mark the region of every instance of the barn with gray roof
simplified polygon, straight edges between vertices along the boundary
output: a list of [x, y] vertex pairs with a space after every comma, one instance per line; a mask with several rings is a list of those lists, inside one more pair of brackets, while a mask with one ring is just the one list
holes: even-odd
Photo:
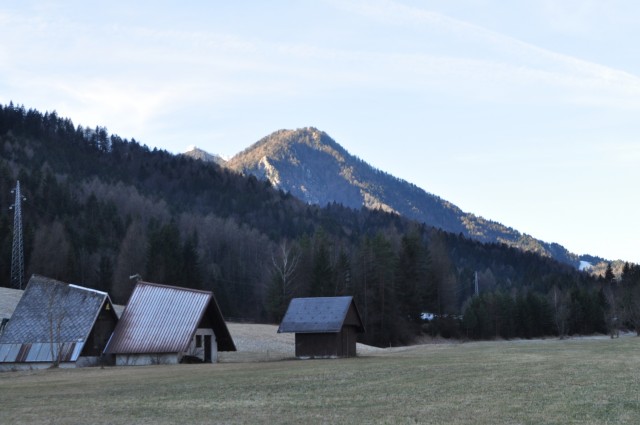
[[58, 365], [62, 367], [90, 366], [99, 364], [103, 350], [116, 325], [118, 319], [110, 299], [107, 293], [34, 275], [30, 280], [8, 323], [0, 336], [0, 370], [12, 370], [42, 368]]
[[117, 365], [175, 364], [185, 361], [192, 361], [209, 363], [216, 362], [218, 351], [236, 351], [235, 345], [214, 296], [212, 292], [182, 288], [140, 281], [136, 285], [110, 341], [105, 349], [106, 354], [115, 355]]
[[356, 344], [357, 334], [365, 331], [362, 320], [352, 296], [335, 297], [295, 298], [291, 300], [287, 311], [278, 329], [278, 333], [295, 333], [295, 355], [299, 358], [325, 358], [348, 357], [356, 356]]

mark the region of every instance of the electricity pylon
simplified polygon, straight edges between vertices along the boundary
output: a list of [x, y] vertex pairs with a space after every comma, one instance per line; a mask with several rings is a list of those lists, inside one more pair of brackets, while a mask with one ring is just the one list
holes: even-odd
[[24, 263], [23, 240], [21, 208], [21, 202], [27, 198], [22, 197], [20, 191], [20, 184], [17, 180], [16, 187], [11, 193], [15, 193], [15, 203], [9, 208], [14, 210], [13, 244], [11, 270], [11, 284], [14, 288], [23, 289], [24, 275]]

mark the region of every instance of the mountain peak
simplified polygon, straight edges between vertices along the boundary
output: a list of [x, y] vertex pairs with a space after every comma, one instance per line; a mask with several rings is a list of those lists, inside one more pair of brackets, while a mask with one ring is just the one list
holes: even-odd
[[182, 154], [189, 157], [194, 159], [201, 160], [205, 162], [212, 162], [222, 166], [227, 162], [220, 156], [215, 154], [211, 154], [195, 146], [189, 146], [187, 151]]
[[410, 183], [378, 170], [350, 154], [326, 133], [313, 127], [307, 127], [295, 130], [279, 130], [265, 137], [229, 160], [225, 165], [236, 171], [270, 181], [272, 185], [310, 203], [322, 205], [335, 202], [356, 209], [364, 207], [397, 213], [422, 223], [484, 242], [505, 244], [553, 258], [576, 267], [580, 264], [578, 257], [559, 245], [544, 242], [498, 223], [464, 212], [456, 206]]
[[306, 127], [295, 130], [285, 129], [278, 130], [260, 140], [239, 154], [233, 157], [230, 162], [241, 159], [245, 161], [247, 156], [255, 157], [257, 154], [261, 157], [265, 155], [284, 155], [294, 148], [298, 145], [305, 145], [313, 149], [326, 151], [333, 150], [344, 150], [332, 139], [325, 132], [321, 131], [314, 127]]

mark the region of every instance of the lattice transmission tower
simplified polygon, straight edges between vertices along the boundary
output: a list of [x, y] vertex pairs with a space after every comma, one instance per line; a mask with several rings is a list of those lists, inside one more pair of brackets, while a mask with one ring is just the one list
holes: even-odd
[[21, 205], [22, 201], [27, 200], [21, 194], [19, 181], [16, 182], [16, 188], [11, 192], [15, 194], [15, 203], [9, 208], [14, 210], [13, 244], [11, 270], [11, 283], [14, 288], [23, 289], [24, 275], [24, 263], [23, 240]]

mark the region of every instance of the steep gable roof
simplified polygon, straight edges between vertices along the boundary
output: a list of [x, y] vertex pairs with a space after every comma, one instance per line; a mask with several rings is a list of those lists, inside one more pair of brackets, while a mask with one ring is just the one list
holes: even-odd
[[[36, 361], [51, 362], [59, 351], [61, 355], [60, 361], [75, 361], [79, 356], [86, 341], [105, 302], [111, 302], [107, 293], [61, 282], [34, 274], [30, 280], [9, 322], [0, 336], [0, 362], [32, 362]], [[52, 350], [52, 343], [56, 346]]]
[[235, 346], [213, 295], [210, 291], [202, 291], [138, 281], [110, 341], [105, 349], [106, 354], [131, 354], [183, 352], [187, 350], [195, 332], [203, 317], [208, 316], [215, 334], [219, 351], [235, 351]]
[[[342, 297], [331, 297], [297, 298], [292, 299], [278, 330], [278, 333], [331, 333], [340, 332], [345, 324], [356, 326], [358, 332], [364, 332], [364, 326], [352, 296], [344, 296]], [[351, 310], [352, 314], [348, 315]]]

